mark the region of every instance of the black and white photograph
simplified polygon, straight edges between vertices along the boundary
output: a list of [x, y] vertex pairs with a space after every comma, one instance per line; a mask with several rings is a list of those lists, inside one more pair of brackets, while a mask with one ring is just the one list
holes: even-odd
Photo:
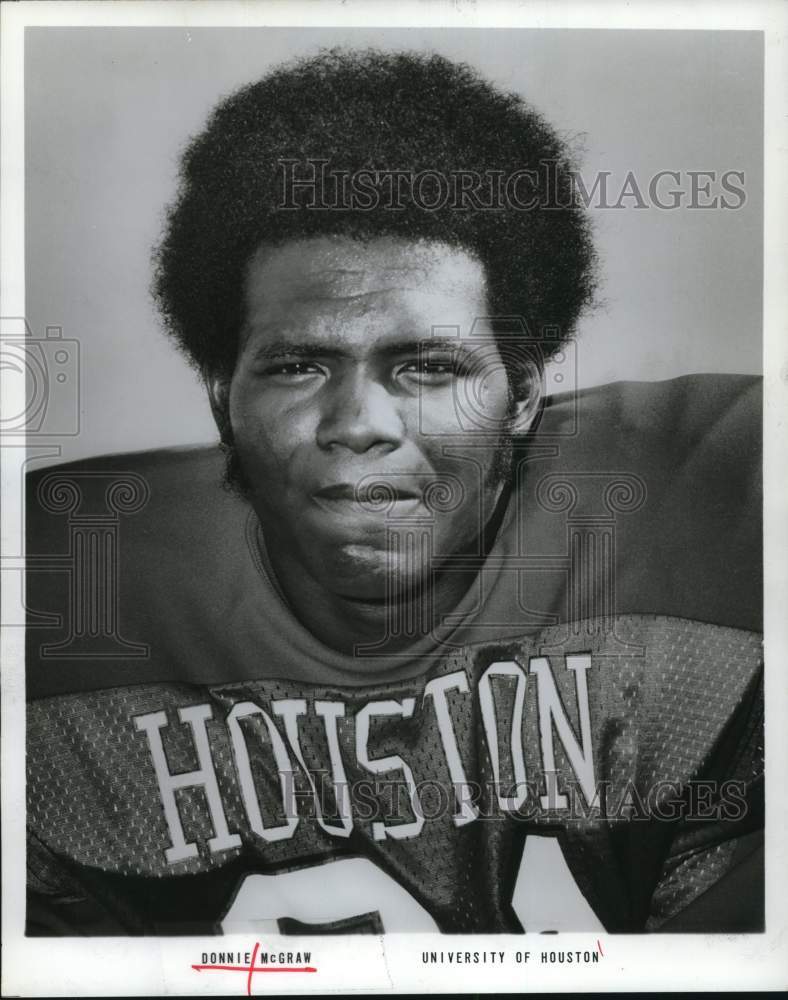
[[778, 435], [788, 377], [779, 275], [784, 277], [785, 205], [771, 196], [786, 157], [769, 159], [775, 86], [768, 73], [771, 47], [786, 36], [780, 5], [762, 5], [760, 20], [649, 22], [519, 15], [515, 5], [428, 5], [409, 22], [368, 5], [255, 4], [7, 4], [3, 178], [3, 931], [8, 995], [262, 994], [272, 992], [664, 988], [724, 989], [785, 983], [785, 905], [773, 888], [785, 877], [784, 780], [785, 459]]

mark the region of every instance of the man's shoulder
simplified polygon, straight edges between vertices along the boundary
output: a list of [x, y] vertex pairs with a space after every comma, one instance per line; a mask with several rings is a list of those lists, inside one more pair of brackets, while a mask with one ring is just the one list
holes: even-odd
[[113, 684], [158, 682], [170, 669], [185, 678], [204, 658], [212, 662], [235, 636], [228, 624], [247, 596], [265, 585], [256, 563], [252, 534], [255, 524], [249, 505], [223, 488], [223, 457], [219, 448], [209, 446], [106, 455], [39, 470], [29, 475], [26, 529], [27, 682], [31, 697], [94, 688], [98, 680], [113, 677]]
[[648, 480], [655, 495], [694, 495], [699, 491], [714, 505], [723, 504], [732, 509], [757, 501], [760, 494], [762, 445], [762, 381], [758, 376], [704, 375], [683, 376], [662, 382], [618, 382], [549, 398], [540, 423], [528, 443], [553, 447], [556, 470], [614, 472], [625, 471]]
[[58, 465], [32, 470], [27, 477], [28, 551], [46, 547], [48, 530], [60, 531], [63, 518], [85, 522], [127, 517], [130, 525], [136, 520], [143, 536], [149, 536], [154, 527], [161, 539], [181, 539], [201, 533], [208, 523], [215, 528], [220, 521], [244, 516], [246, 505], [223, 487], [223, 456], [217, 446], [200, 445], [93, 456]]
[[27, 481], [26, 526], [29, 590], [50, 585], [51, 571], [59, 568], [59, 559], [79, 557], [74, 547], [109, 546], [124, 577], [139, 591], [143, 581], [158, 580], [164, 589], [184, 591], [196, 584], [195, 578], [218, 581], [249, 562], [247, 535], [252, 516], [249, 504], [224, 487], [224, 457], [219, 447], [207, 445], [102, 455], [30, 472]]
[[541, 436], [556, 436], [590, 443], [597, 432], [613, 433], [618, 437], [633, 436], [642, 441], [661, 439], [693, 446], [700, 441], [714, 445], [724, 440], [728, 434], [760, 434], [762, 382], [760, 375], [692, 374], [658, 382], [622, 381], [555, 395], [548, 398], [537, 433]]
[[64, 481], [70, 476], [76, 482], [104, 476], [120, 481], [124, 475], [141, 476], [150, 484], [176, 490], [185, 483], [185, 476], [191, 482], [198, 479], [217, 487], [222, 483], [223, 457], [219, 446], [206, 444], [159, 448], [128, 452], [122, 452], [85, 457], [65, 463], [32, 470], [28, 476], [28, 487], [37, 490], [42, 488], [41, 483], [56, 475]]
[[519, 475], [520, 506], [529, 543], [539, 554], [559, 551], [569, 532], [577, 545], [583, 533], [609, 534], [615, 553], [615, 586], [618, 612], [660, 614], [759, 631], [761, 624], [762, 528], [761, 419], [761, 379], [746, 376], [692, 375], [656, 383], [619, 382], [549, 399], [540, 426], [530, 438], [524, 456], [524, 475]]

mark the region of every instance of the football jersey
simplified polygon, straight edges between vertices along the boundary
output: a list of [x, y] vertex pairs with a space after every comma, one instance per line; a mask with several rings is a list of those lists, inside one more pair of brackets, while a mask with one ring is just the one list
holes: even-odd
[[324, 646], [299, 623], [273, 577], [261, 528], [249, 504], [222, 487], [222, 454], [214, 446], [106, 456], [38, 471], [29, 478], [27, 558], [28, 934], [203, 934], [255, 929], [288, 934], [438, 930], [452, 933], [604, 928], [612, 932], [762, 929], [762, 803], [760, 380], [733, 376], [689, 376], [662, 383], [620, 383], [548, 399], [538, 427], [515, 449], [513, 481], [490, 545], [443, 568], [477, 574], [456, 609], [422, 628], [402, 614], [388, 622], [404, 653], [368, 642], [351, 657]]

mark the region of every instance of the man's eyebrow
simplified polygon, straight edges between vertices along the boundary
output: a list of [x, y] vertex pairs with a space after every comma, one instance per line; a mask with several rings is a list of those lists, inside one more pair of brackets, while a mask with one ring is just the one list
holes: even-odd
[[254, 352], [255, 359], [274, 359], [288, 356], [311, 357], [349, 357], [349, 352], [338, 345], [313, 342], [295, 342], [287, 340], [279, 340], [260, 345]]
[[[254, 352], [254, 358], [258, 360], [272, 359], [295, 356], [304, 358], [331, 357], [346, 358], [352, 356], [352, 351], [340, 343], [320, 342], [313, 341], [297, 342], [282, 339], [261, 345]], [[474, 347], [465, 343], [459, 338], [446, 338], [415, 337], [396, 341], [382, 345], [377, 353], [388, 356], [437, 350], [470, 352]]]
[[418, 353], [433, 350], [470, 352], [474, 347], [464, 342], [460, 338], [440, 337], [416, 337], [384, 345], [381, 349], [381, 353], [390, 354]]

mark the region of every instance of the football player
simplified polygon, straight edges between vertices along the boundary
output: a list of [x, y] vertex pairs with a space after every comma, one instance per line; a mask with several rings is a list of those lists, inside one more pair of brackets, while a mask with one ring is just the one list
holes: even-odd
[[570, 161], [556, 133], [516, 95], [499, 92], [468, 68], [436, 56], [333, 51], [279, 69], [223, 101], [183, 156], [180, 188], [156, 256], [155, 293], [169, 331], [206, 383], [222, 446], [115, 455], [45, 470], [32, 477], [28, 513], [28, 934], [448, 932], [754, 930], [762, 928], [762, 791], [758, 382], [734, 376], [689, 376], [668, 382], [573, 390], [574, 326], [595, 291], [595, 260], [587, 220], [573, 193]]

